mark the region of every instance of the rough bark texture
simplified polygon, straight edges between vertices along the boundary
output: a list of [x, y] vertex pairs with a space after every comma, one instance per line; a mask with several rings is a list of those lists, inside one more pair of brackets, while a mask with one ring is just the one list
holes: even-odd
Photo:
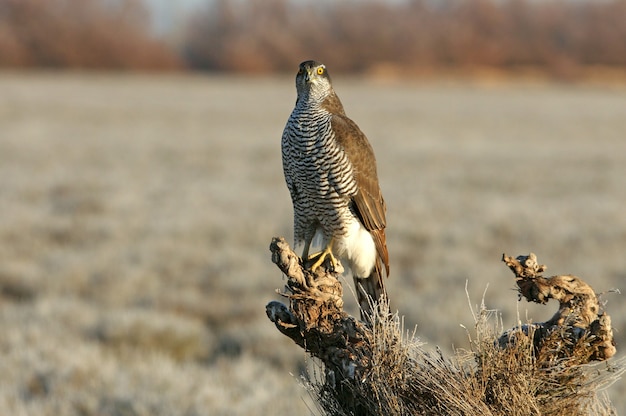
[[270, 246], [273, 261], [288, 278], [283, 295], [289, 299], [289, 308], [277, 301], [270, 302], [266, 307], [267, 316], [276, 326], [278, 330], [312, 355], [322, 360], [324, 364], [328, 387], [336, 393], [339, 400], [348, 403], [348, 407], [358, 410], [359, 406], [353, 399], [350, 388], [343, 388], [362, 377], [368, 370], [372, 354], [371, 339], [371, 330], [363, 323], [343, 312], [342, 287], [338, 279], [344, 269], [339, 264], [333, 269], [328, 258], [314, 273], [304, 267], [302, 260], [289, 246], [284, 238], [274, 238]]
[[[544, 265], [540, 265], [535, 253], [515, 258], [503, 254], [502, 260], [514, 273], [520, 296], [531, 302], [546, 304], [550, 298], [559, 302], [559, 309], [549, 321], [523, 326], [522, 330], [527, 336], [530, 330], [534, 331], [533, 338], [534, 345], [540, 357], [549, 361], [564, 358], [574, 358], [574, 363], [585, 363], [591, 361], [603, 361], [615, 355], [616, 351], [610, 316], [602, 310], [596, 294], [588, 284], [578, 277], [570, 275], [559, 275], [545, 278], [540, 274], [548, 268]], [[500, 339], [500, 344], [505, 345], [513, 341], [519, 330], [515, 328], [506, 332]]]

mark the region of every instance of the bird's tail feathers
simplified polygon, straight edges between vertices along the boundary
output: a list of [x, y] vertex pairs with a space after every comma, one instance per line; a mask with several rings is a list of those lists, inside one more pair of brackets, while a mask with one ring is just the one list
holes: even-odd
[[388, 315], [388, 299], [386, 290], [384, 284], [384, 277], [382, 268], [378, 263], [369, 276], [365, 277], [353, 276], [362, 320], [370, 325], [379, 318], [374, 318], [374, 316], [382, 317]]

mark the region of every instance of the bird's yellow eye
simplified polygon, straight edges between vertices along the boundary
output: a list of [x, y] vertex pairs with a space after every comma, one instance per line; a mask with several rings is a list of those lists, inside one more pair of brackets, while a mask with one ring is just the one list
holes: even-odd
[[318, 67], [317, 69], [317, 73], [318, 75], [322, 75], [324, 72], [324, 67]]

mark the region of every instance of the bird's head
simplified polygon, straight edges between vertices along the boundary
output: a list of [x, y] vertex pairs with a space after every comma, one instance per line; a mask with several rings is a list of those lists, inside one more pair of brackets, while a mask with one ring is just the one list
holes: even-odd
[[298, 95], [298, 99], [314, 100], [320, 102], [324, 100], [332, 91], [331, 81], [325, 65], [315, 61], [305, 61], [300, 64], [296, 79], [296, 84]]

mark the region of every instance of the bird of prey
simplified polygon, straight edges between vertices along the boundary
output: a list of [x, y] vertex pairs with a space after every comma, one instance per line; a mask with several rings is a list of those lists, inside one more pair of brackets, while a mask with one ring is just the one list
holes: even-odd
[[[295, 106], [286, 124], [282, 138], [282, 155], [284, 175], [292, 199], [294, 214], [294, 236], [296, 245], [304, 245], [302, 259], [313, 261], [312, 270], [318, 268], [329, 255], [331, 264], [336, 265], [336, 258], [344, 261], [351, 270], [355, 283], [362, 318], [367, 321], [371, 313], [371, 304], [386, 296], [383, 277], [389, 275], [389, 259], [385, 236], [386, 218], [386, 207], [378, 181], [375, 156], [369, 141], [356, 124], [345, 113], [342, 103], [333, 89], [326, 65], [313, 61], [306, 61], [300, 64], [296, 79], [297, 98]], [[320, 253], [309, 255], [311, 244], [320, 244], [322, 249]]]

